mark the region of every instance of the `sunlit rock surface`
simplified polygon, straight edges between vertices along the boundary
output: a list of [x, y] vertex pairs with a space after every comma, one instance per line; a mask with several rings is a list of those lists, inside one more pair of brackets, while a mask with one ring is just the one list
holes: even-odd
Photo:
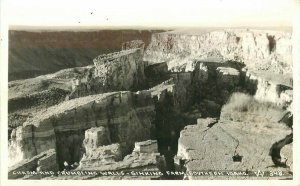
[[209, 61], [226, 61], [230, 60], [242, 62], [251, 69], [260, 70], [266, 70], [283, 74], [292, 72], [292, 57], [291, 53], [292, 49], [291, 36], [291, 32], [278, 31], [239, 29], [228, 29], [226, 30], [217, 30], [209, 32], [187, 31], [175, 31], [153, 34], [150, 45], [145, 52], [144, 60], [151, 62], [149, 63], [167, 62], [169, 66], [184, 64], [193, 59]]
[[[113, 92], [111, 93], [102, 94], [79, 98], [64, 102], [60, 104], [41, 111], [33, 117], [28, 119], [24, 124], [16, 129], [16, 137], [11, 140], [10, 147], [10, 163], [12, 164], [21, 160], [33, 157], [33, 156], [51, 148], [58, 147], [58, 156], [62, 158], [59, 160], [60, 164], [65, 161], [71, 163], [78, 160], [83, 139], [84, 131], [92, 127], [97, 127], [101, 126], [106, 127], [110, 134], [110, 141], [114, 143], [119, 141], [124, 152], [130, 152], [133, 148], [134, 142], [143, 140], [150, 139], [150, 133], [152, 126], [152, 122], [155, 116], [153, 103], [151, 98], [150, 93], [144, 92], [133, 93], [129, 92]], [[62, 139], [66, 138], [68, 139], [60, 141], [60, 137]]]
[[[209, 118], [198, 119], [197, 124], [187, 126], [181, 131], [178, 146], [177, 159], [181, 159], [182, 164], [178, 166], [184, 166], [187, 171], [222, 171], [226, 170], [231, 171], [255, 171], [259, 170], [280, 171], [285, 171], [284, 179], [293, 175], [287, 172], [291, 170], [291, 162], [292, 154], [289, 146], [283, 148], [281, 154], [281, 161], [287, 161], [287, 166], [274, 166], [273, 158], [274, 154], [270, 154], [271, 147], [278, 142], [290, 135], [292, 131], [287, 125], [278, 122], [283, 115], [281, 109], [267, 104], [259, 103], [250, 96], [243, 96], [243, 94], [236, 94], [222, 109], [220, 120]], [[224, 175], [220, 177], [188, 175], [185, 179], [237, 179], [237, 177], [228, 176]], [[239, 178], [245, 179], [248, 176], [244, 176]], [[278, 177], [275, 179], [281, 179], [284, 177]]]

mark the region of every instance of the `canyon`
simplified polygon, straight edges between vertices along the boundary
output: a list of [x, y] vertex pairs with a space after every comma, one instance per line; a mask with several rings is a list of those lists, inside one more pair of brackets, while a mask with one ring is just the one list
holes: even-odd
[[[8, 119], [9, 141], [9, 179], [241, 179], [241, 177], [227, 176], [214, 177], [189, 175], [175, 176], [163, 174], [167, 171], [177, 171], [181, 172], [230, 170], [249, 171], [264, 170], [285, 172], [284, 177], [275, 177], [266, 179], [291, 179], [293, 170], [292, 151], [293, 79], [292, 81], [291, 32], [247, 29], [223, 29], [221, 30], [198, 32], [174, 31], [151, 33], [151, 40], [142, 40], [138, 37], [133, 40], [122, 43], [118, 52], [103, 53], [94, 58], [89, 66], [78, 66], [27, 79], [9, 81]], [[24, 176], [15, 172], [38, 171], [89, 171], [154, 171], [162, 174], [135, 176], [123, 174], [106, 177], [98, 175], [88, 175], [82, 176], [61, 174]], [[243, 179], [257, 179], [246, 175]]]
[[152, 33], [161, 32], [164, 30], [151, 30], [143, 29], [139, 30], [125, 29], [117, 30], [111, 29], [97, 30], [99, 29], [67, 30], [61, 30], [43, 29], [23, 30], [19, 28], [12, 28], [9, 32], [9, 60], [9, 81], [31, 78], [47, 74], [56, 72], [63, 69], [77, 67], [82, 67], [88, 65], [93, 65], [92, 60], [101, 53], [105, 54], [118, 51], [122, 49], [122, 43], [136, 39], [143, 40], [146, 46], [150, 43]]

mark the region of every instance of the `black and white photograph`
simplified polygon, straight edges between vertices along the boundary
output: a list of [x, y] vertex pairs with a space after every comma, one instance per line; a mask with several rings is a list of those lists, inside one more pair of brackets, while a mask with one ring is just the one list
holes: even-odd
[[[72, 180], [79, 185], [81, 180], [96, 180], [107, 183], [111, 180], [153, 180], [192, 180], [226, 180], [271, 181], [284, 180], [293, 185], [299, 184], [296, 171], [297, 166], [295, 143], [299, 145], [296, 133], [295, 115], [299, 113], [299, 95], [295, 94], [295, 87], [300, 87], [295, 71], [295, 47], [299, 47], [294, 40], [299, 39], [295, 34], [295, 6], [300, 5], [298, 0], [268, 0], [236, 1], [232, 0], [166, 1], [58, 1], [11, 0], [6, 2], [6, 15], [1, 24], [7, 23], [6, 57], [1, 53], [1, 66], [5, 63], [7, 71], [1, 81], [1, 177], [16, 184], [26, 180], [39, 180], [49, 184], [56, 180]], [[1, 49], [4, 45], [4, 35], [1, 31]]]

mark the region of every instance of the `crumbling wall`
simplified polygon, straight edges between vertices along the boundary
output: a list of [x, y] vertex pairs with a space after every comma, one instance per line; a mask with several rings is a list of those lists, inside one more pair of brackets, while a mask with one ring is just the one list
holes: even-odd
[[145, 170], [160, 171], [164, 170], [165, 166], [165, 158], [158, 153], [157, 140], [148, 140], [146, 141], [139, 141], [135, 143], [134, 149], [131, 154], [126, 155], [122, 160], [121, 155], [121, 151], [120, 144], [114, 144], [103, 146], [95, 146], [88, 151], [83, 157], [77, 170], [97, 170], [102, 171], [113, 170], [117, 171], [118, 170], [128, 171], [132, 170], [141, 171]]
[[[12, 138], [10, 147], [11, 157], [10, 163], [15, 163], [24, 159], [30, 158], [48, 149], [53, 148], [57, 150], [60, 164], [65, 161], [70, 164], [75, 161], [79, 161], [82, 142], [84, 138], [84, 131], [92, 127], [102, 126], [108, 129], [111, 141], [114, 143], [120, 143], [123, 153], [128, 154], [133, 148], [134, 142], [150, 139], [151, 131], [154, 127], [152, 123], [155, 115], [154, 111], [154, 107], [150, 93], [145, 91], [136, 93], [126, 92], [115, 92], [91, 96], [70, 100], [49, 108], [47, 112], [42, 111], [25, 122], [24, 125], [17, 128], [16, 138]], [[17, 151], [17, 158], [13, 155]]]
[[[83, 155], [82, 160], [81, 158], [78, 170], [79, 169], [91, 168], [100, 166], [105, 164], [114, 163], [118, 161], [122, 160], [122, 152], [121, 147], [119, 143], [115, 143], [117, 144], [113, 144], [102, 146], [92, 146], [94, 147], [85, 146], [86, 151], [85, 152]], [[84, 138], [87, 139], [89, 138]]]

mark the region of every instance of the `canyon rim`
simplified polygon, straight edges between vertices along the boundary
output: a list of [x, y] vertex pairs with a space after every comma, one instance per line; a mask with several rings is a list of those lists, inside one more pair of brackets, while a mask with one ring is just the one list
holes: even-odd
[[292, 34], [290, 30], [267, 28], [220, 28], [210, 29], [200, 28], [196, 29], [141, 30], [120, 29], [116, 30], [62, 31], [31, 31], [9, 30], [8, 132], [8, 149], [9, 179], [78, 180], [102, 179], [117, 180], [123, 179], [170, 180], [214, 180], [293, 179], [293, 121]]

